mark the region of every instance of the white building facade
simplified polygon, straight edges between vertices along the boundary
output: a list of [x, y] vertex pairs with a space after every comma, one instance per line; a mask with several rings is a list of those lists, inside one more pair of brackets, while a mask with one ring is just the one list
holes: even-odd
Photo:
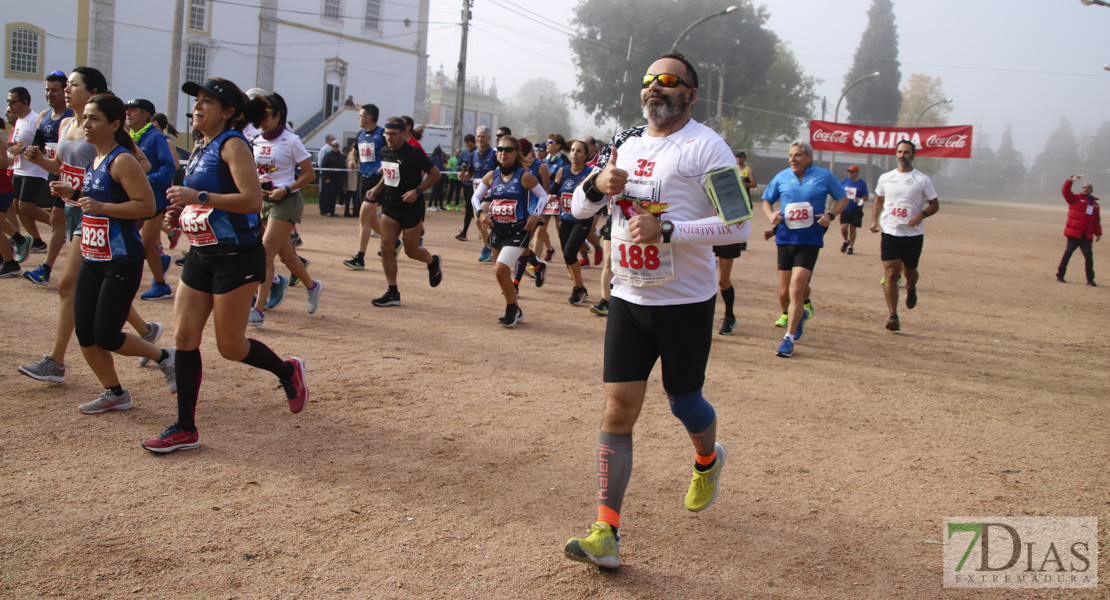
[[182, 82], [217, 76], [231, 80], [244, 90], [255, 87], [282, 94], [289, 108], [289, 118], [309, 149], [319, 147], [328, 132], [345, 141], [357, 132], [357, 105], [371, 103], [378, 105], [382, 116], [411, 115], [419, 123], [424, 121], [429, 0], [236, 0], [76, 0], [69, 2], [17, 2], [6, 11], [4, 58], [4, 92], [19, 85], [30, 90], [36, 112], [47, 108], [42, 94], [45, 76], [57, 69], [67, 74], [76, 66], [88, 65], [103, 71], [113, 92], [124, 99], [147, 98], [181, 131], [188, 131], [186, 117], [193, 100], [180, 91]]

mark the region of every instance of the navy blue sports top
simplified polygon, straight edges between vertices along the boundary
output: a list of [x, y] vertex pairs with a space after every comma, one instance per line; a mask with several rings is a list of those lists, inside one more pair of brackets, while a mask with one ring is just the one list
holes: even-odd
[[[101, 214], [88, 213], [83, 216], [82, 225], [82, 251], [84, 259], [97, 262], [120, 261], [137, 261], [145, 259], [145, 250], [134, 219], [122, 219]], [[117, 146], [97, 166], [94, 161], [87, 167], [82, 184], [82, 195], [105, 204], [122, 204], [130, 201], [122, 185], [112, 178], [109, 170], [111, 164], [118, 155], [129, 152], [121, 146]]]
[[[228, 212], [214, 207], [203, 207], [207, 212], [207, 229], [198, 221], [191, 221], [197, 224], [198, 231], [191, 231], [183, 219], [182, 227], [189, 235], [191, 244], [204, 254], [218, 254], [232, 246], [238, 246], [260, 243], [259, 217], [257, 213], [244, 214]], [[220, 153], [223, 145], [232, 138], [246, 139], [239, 131], [227, 130], [217, 136], [200, 150], [194, 150], [185, 171], [184, 185], [195, 190], [223, 194], [239, 193], [231, 174], [228, 164], [222, 160]], [[203, 239], [201, 246], [193, 243], [195, 239]], [[201, 210], [191, 205], [187, 209]], [[214, 247], [219, 250], [210, 251]]]

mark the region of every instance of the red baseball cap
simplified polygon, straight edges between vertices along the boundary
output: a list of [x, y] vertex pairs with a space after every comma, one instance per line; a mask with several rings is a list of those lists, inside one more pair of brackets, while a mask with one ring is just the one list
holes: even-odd
[[847, 168], [847, 171], [852, 172], [857, 172], [861, 169], [856, 165], [852, 165]]

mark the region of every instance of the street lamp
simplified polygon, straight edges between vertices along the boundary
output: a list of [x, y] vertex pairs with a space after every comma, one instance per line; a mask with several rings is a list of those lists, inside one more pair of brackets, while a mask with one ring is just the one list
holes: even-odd
[[924, 115], [931, 109], [942, 104], [952, 103], [952, 98], [947, 98], [943, 100], [932, 104], [925, 108], [919, 115], [915, 123], [915, 127], [920, 125], [920, 123]]
[[[868, 78], [880, 76], [880, 71], [875, 72], [863, 76], [854, 81], [845, 88], [837, 102], [835, 111], [834, 112], [834, 123], [838, 123], [839, 108], [842, 101], [848, 92], [855, 86]], [[834, 150], [830, 157], [829, 170], [833, 170], [836, 154]]]
[[738, 5], [732, 5], [725, 9], [716, 13], [711, 14], [696, 21], [689, 25], [678, 37], [670, 48], [670, 52], [676, 52], [678, 47], [692, 29], [704, 22], [713, 18], [734, 13], [738, 11]]

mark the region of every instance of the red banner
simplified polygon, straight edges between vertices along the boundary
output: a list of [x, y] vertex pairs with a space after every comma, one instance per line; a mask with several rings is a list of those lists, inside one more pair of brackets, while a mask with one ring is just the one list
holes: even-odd
[[836, 152], [893, 155], [898, 141], [909, 140], [917, 146], [916, 155], [922, 157], [970, 158], [972, 142], [972, 125], [937, 127], [877, 127], [812, 120], [810, 124], [811, 144], [815, 150], [824, 150]]

